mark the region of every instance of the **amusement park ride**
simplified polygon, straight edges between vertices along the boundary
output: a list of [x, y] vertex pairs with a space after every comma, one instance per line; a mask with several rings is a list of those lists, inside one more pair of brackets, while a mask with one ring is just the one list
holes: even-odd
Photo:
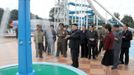
[[[99, 13], [95, 8], [92, 3], [93, 1], [99, 5], [102, 8], [110, 15], [121, 25], [123, 25], [123, 23], [114, 16], [107, 10], [96, 0], [75, 0], [75, 2], [71, 2], [70, 0], [57, 0], [54, 9], [54, 25], [58, 26], [57, 25], [57, 22], [63, 22], [65, 24], [69, 25], [69, 21], [71, 21], [71, 23], [76, 23], [81, 27], [84, 23], [87, 27], [90, 22], [96, 24], [97, 26], [100, 19], [106, 23], [110, 23], [111, 25], [111, 22], [110, 22], [106, 19], [100, 14]], [[36, 70], [33, 69], [32, 58], [31, 46], [30, 25], [30, 0], [19, 0], [19, 23], [18, 27], [19, 33], [18, 43], [19, 47], [18, 48], [18, 73], [15, 75], [35, 75]], [[79, 73], [75, 75], [87, 75], [84, 73], [79, 71]], [[70, 7], [74, 8], [72, 11]], [[78, 71], [77, 69], [76, 71]]]
[[82, 25], [86, 25], [87, 28], [89, 26], [87, 25], [94, 24], [98, 25], [100, 22], [107, 23], [105, 24], [109, 23], [113, 25], [114, 23], [110, 21], [99, 13], [97, 9], [96, 11], [95, 5], [94, 7], [93, 2], [95, 2], [100, 7], [113, 18], [116, 20], [116, 24], [124, 25], [123, 24], [120, 20], [119, 20], [111, 13], [103, 6], [96, 0], [73, 0], [73, 2], [70, 0], [59, 0], [57, 1], [57, 0], [55, 1], [54, 14], [54, 23], [56, 24], [53, 24], [57, 26], [57, 24], [55, 23], [62, 22], [67, 25], [69, 25], [69, 23], [77, 23], [79, 26], [80, 28]]

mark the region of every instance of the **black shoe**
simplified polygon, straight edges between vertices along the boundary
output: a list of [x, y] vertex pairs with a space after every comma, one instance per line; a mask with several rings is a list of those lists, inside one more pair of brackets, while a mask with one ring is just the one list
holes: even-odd
[[125, 66], [128, 66], [128, 64], [125, 64]]
[[40, 56], [40, 58], [43, 58], [43, 56]]
[[77, 66], [73, 64], [70, 65], [73, 67], [78, 68], [79, 66], [77, 64]]
[[88, 56], [85, 56], [85, 58], [88, 58]]
[[46, 52], [46, 50], [43, 50], [43, 52]]
[[67, 56], [63, 56], [66, 58], [67, 58]]
[[74, 65], [73, 67], [78, 68], [79, 66], [78, 65]]
[[96, 58], [92, 58], [95, 60], [96, 60]]
[[75, 68], [78, 68], [78, 66], [75, 66]]
[[88, 57], [89, 61], [91, 58], [92, 57]]
[[124, 62], [120, 62], [120, 64], [124, 64]]
[[48, 51], [48, 55], [51, 55], [50, 51], [49, 53]]
[[73, 66], [75, 65], [71, 64], [72, 67], [75, 67]]
[[113, 67], [111, 68], [112, 70], [117, 69], [117, 67]]
[[84, 58], [84, 56], [81, 56], [81, 58]]
[[56, 55], [56, 57], [59, 57], [59, 55]]

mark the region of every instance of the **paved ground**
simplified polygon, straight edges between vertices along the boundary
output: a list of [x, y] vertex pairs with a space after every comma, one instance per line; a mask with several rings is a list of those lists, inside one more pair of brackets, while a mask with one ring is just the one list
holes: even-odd
[[[98, 56], [100, 57], [96, 59], [98, 60], [89, 60], [84, 58], [80, 58], [80, 65], [79, 69], [83, 70], [84, 71], [90, 75], [133, 75], [134, 73], [134, 61], [132, 60], [130, 60], [130, 65], [129, 63], [128, 67], [124, 66], [125, 65], [120, 65], [119, 68], [119, 70], [111, 70], [109, 66], [109, 68], [107, 68], [103, 66], [102, 66], [100, 62], [103, 54], [102, 52], [102, 55]], [[0, 66], [6, 65], [15, 64], [19, 61], [16, 60], [18, 59], [17, 52], [17, 40], [13, 38], [9, 38], [11, 39], [2, 39], [2, 42], [0, 39]], [[68, 52], [68, 56], [69, 57], [65, 58], [61, 56], [58, 58], [57, 58], [53, 56], [48, 56], [48, 55], [44, 53], [44, 57], [43, 59], [35, 58], [35, 52], [34, 43], [32, 43], [32, 47], [33, 61], [36, 62], [50, 62], [59, 63], [66, 64], [70, 65], [71, 63], [69, 52], [69, 49]]]

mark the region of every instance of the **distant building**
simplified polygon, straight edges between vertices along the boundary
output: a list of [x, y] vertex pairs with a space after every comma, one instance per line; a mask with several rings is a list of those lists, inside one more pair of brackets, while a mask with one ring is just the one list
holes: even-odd
[[[52, 22], [50, 22], [49, 19], [41, 19], [43, 20], [37, 19], [32, 19], [31, 22], [31, 32], [35, 31], [36, 27], [37, 24], [41, 25], [43, 30], [45, 30], [46, 25], [47, 26], [51, 26], [50, 25], [54, 23]], [[18, 27], [18, 20], [14, 21], [13, 22], [13, 28], [16, 29], [14, 28]]]

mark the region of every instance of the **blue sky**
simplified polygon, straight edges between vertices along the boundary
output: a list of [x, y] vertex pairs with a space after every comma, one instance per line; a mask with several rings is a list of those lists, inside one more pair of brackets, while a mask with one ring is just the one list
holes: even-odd
[[[111, 13], [115, 12], [119, 12], [121, 15], [121, 17], [122, 19], [123, 15], [127, 14], [132, 16], [134, 19], [134, 0], [96, 0], [98, 1], [110, 11]], [[33, 12], [33, 13], [38, 15], [44, 18], [48, 18], [50, 9], [54, 6], [54, 4], [55, 0], [31, 0], [31, 12]], [[18, 0], [0, 0], [0, 7], [5, 9], [8, 8], [11, 10], [12, 9], [18, 9]], [[105, 13], [101, 11], [99, 7], [96, 6], [96, 8], [101, 12], [99, 13], [103, 13], [103, 14]]]

